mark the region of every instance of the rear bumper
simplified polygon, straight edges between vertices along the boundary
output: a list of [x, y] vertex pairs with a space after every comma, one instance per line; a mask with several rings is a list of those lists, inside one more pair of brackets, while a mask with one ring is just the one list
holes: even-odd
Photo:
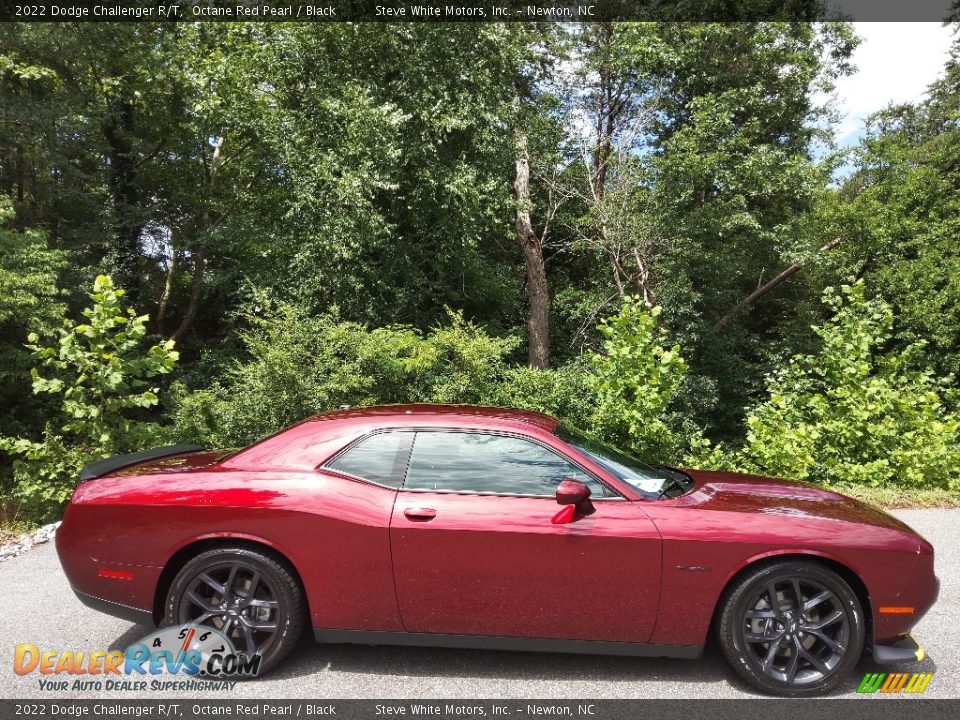
[[83, 604], [93, 609], [137, 624], [155, 626], [153, 614], [149, 611], [96, 597], [78, 590], [72, 587], [73, 591]]
[[139, 623], [152, 621], [156, 590], [162, 567], [131, 563], [128, 558], [129, 538], [116, 533], [116, 523], [107, 523], [98, 505], [77, 505], [72, 502], [66, 508], [62, 522], [55, 536], [55, 545], [62, 569], [72, 590], [85, 605], [103, 612]]
[[891, 644], [883, 645], [875, 645], [872, 650], [874, 661], [881, 664], [896, 663], [918, 662], [923, 660], [925, 656], [925, 651], [912, 637], [907, 636]]

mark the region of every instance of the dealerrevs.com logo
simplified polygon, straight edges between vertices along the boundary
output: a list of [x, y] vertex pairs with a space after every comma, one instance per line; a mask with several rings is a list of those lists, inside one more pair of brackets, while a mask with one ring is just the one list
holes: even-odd
[[932, 673], [867, 673], [859, 685], [856, 692], [861, 693], [910, 694], [920, 694], [924, 692], [932, 677]]
[[25, 643], [17, 645], [14, 654], [14, 672], [21, 676], [38, 673], [40, 690], [49, 691], [103, 690], [110, 691], [155, 691], [233, 689], [237, 678], [254, 677], [259, 672], [262, 656], [257, 653], [243, 653], [236, 650], [229, 638], [214, 628], [191, 625], [164, 628], [123, 650], [61, 651], [39, 649], [35, 644]]

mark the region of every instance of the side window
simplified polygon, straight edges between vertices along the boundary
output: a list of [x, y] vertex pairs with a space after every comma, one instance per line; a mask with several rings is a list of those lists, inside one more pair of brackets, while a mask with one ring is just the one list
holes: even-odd
[[606, 493], [603, 485], [557, 454], [538, 444], [524, 439], [479, 433], [421, 431], [416, 434], [405, 481], [405, 488], [417, 489], [526, 495], [553, 495], [558, 484], [565, 478], [572, 478], [582, 481], [590, 487], [592, 496], [603, 497]]
[[398, 466], [411, 434], [402, 432], [386, 432], [373, 435], [354, 445], [326, 466], [332, 469], [377, 483], [398, 488], [402, 480], [403, 468]]

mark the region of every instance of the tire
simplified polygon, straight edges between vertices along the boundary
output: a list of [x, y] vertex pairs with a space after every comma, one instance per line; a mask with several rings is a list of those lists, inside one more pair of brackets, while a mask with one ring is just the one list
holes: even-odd
[[262, 552], [242, 547], [222, 547], [202, 552], [187, 562], [174, 578], [166, 597], [162, 624], [167, 626], [192, 623], [216, 628], [228, 636], [240, 652], [256, 651], [262, 655], [258, 675], [262, 675], [277, 665], [294, 647], [303, 631], [305, 616], [305, 602], [292, 569], [284, 562]]
[[[840, 576], [817, 562], [801, 561], [782, 561], [759, 566], [734, 583], [722, 599], [718, 629], [719, 641], [725, 655], [737, 673], [751, 685], [764, 693], [785, 697], [805, 697], [828, 694], [843, 682], [860, 659], [865, 642], [865, 625], [863, 611], [854, 592]], [[772, 593], [776, 595], [776, 603], [771, 601]]]

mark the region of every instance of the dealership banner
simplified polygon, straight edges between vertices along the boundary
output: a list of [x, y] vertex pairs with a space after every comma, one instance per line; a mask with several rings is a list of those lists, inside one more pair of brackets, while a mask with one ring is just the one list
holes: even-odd
[[0, 21], [39, 22], [205, 22], [214, 21], [401, 22], [592, 22], [645, 20], [668, 21], [729, 21], [790, 20], [801, 21], [843, 19], [862, 21], [945, 21], [958, 19], [957, 5], [951, 0], [797, 0], [791, 3], [779, 0], [567, 0], [526, 2], [517, 0], [95, 0], [0, 0]]
[[527, 718], [562, 717], [589, 720], [637, 720], [644, 717], [662, 720], [758, 720], [814, 714], [819, 720], [867, 718], [874, 720], [934, 719], [960, 717], [960, 700], [849, 700], [827, 699], [811, 702], [760, 699], [752, 700], [479, 700], [289, 700], [248, 699], [226, 700], [53, 700], [0, 700], [0, 718], [91, 718], [307, 718], [342, 718], [355, 719], [398, 718], [405, 720], [484, 718]]

